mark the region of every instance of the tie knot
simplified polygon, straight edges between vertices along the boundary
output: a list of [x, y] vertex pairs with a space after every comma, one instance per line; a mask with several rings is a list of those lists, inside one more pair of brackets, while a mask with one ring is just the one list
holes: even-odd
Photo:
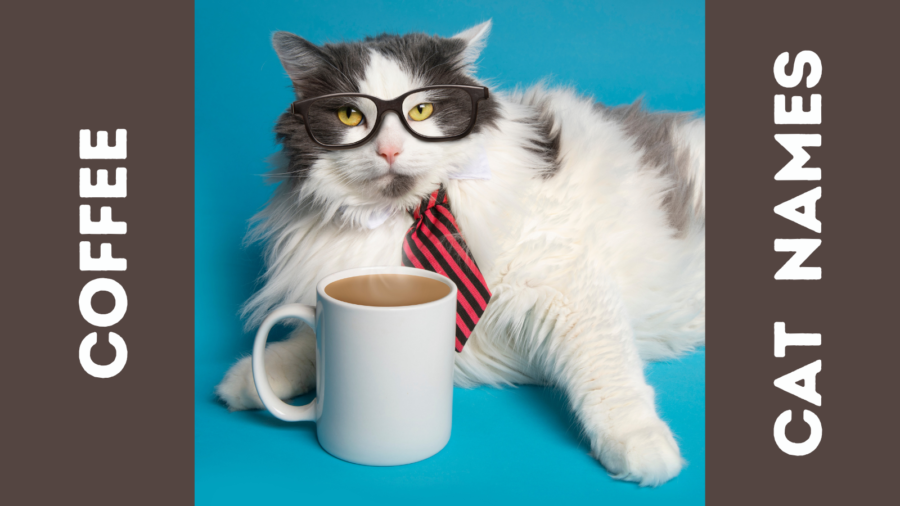
[[420, 204], [410, 212], [411, 216], [416, 220], [419, 220], [426, 211], [438, 205], [448, 205], [448, 200], [444, 189], [442, 185], [440, 188], [422, 200]]

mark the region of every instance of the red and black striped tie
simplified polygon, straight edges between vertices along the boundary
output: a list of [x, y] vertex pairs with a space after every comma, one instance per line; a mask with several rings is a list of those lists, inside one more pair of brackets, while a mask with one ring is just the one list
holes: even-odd
[[422, 202], [411, 214], [415, 222], [405, 235], [403, 247], [402, 260], [404, 265], [436, 272], [453, 280], [458, 287], [457, 308], [456, 351], [460, 352], [480, 319], [491, 296], [489, 288], [468, 249], [450, 209], [444, 188], [441, 187]]

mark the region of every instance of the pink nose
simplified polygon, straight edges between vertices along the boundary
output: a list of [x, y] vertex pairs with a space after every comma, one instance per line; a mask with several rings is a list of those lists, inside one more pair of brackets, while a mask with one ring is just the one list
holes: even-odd
[[386, 145], [379, 145], [377, 150], [378, 154], [386, 160], [390, 164], [388, 165], [393, 165], [394, 162], [401, 153], [402, 151], [400, 147], [392, 144], [388, 144]]

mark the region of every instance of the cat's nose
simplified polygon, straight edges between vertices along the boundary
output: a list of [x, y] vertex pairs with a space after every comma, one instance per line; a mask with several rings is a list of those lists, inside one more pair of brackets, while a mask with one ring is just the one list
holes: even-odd
[[392, 166], [394, 162], [399, 156], [402, 152], [402, 148], [400, 145], [392, 143], [384, 143], [378, 145], [377, 149], [377, 153], [387, 161]]

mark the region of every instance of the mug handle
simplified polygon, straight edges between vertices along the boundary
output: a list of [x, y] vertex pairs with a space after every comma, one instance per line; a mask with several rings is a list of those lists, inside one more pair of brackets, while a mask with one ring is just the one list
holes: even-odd
[[291, 317], [301, 319], [315, 331], [315, 307], [301, 304], [287, 304], [279, 307], [267, 316], [261, 325], [257, 333], [254, 344], [252, 358], [252, 367], [254, 382], [260, 398], [265, 407], [276, 417], [285, 421], [315, 421], [316, 399], [303, 406], [296, 406], [285, 403], [273, 392], [267, 378], [264, 361], [266, 344], [269, 332], [274, 324], [283, 319]]

